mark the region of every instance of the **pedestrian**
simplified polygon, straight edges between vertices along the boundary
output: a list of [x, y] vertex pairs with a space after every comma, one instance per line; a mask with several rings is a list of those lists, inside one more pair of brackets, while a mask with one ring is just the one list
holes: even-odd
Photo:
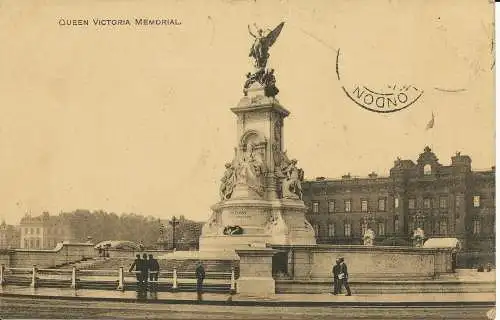
[[135, 267], [135, 271], [137, 282], [138, 290], [142, 282], [141, 272], [142, 268], [143, 261], [142, 260], [140, 254], [137, 254], [136, 257], [129, 270], [129, 272], [132, 272], [134, 269]]
[[151, 285], [152, 288], [156, 288], [158, 284], [159, 268], [160, 270], [158, 260], [154, 259], [153, 255], [149, 253], [149, 261], [148, 259], [149, 267], [149, 278]]
[[149, 269], [148, 256], [145, 252], [143, 255], [143, 261], [141, 270], [141, 278], [144, 289], [147, 289], [148, 283], [148, 275]]
[[340, 260], [341, 259], [337, 258], [334, 265], [332, 270], [333, 276], [333, 294], [336, 295], [340, 293], [340, 283], [339, 276], [341, 269]]
[[196, 288], [197, 292], [197, 296], [198, 300], [202, 300], [202, 291], [203, 283], [205, 276], [205, 270], [201, 261], [198, 261], [196, 269], [197, 286]]
[[338, 277], [339, 279], [340, 284], [339, 287], [339, 291], [340, 293], [341, 289], [343, 285], [345, 287], [347, 292], [346, 296], [350, 296], [352, 295], [351, 292], [348, 282], [348, 269], [343, 257], [341, 257], [340, 260], [340, 273]]

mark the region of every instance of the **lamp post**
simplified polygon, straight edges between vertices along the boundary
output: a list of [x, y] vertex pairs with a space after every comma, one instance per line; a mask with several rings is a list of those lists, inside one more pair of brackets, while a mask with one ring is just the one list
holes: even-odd
[[175, 252], [176, 248], [176, 227], [179, 223], [179, 221], [174, 215], [169, 222], [169, 223], [172, 227], [172, 235], [173, 249]]

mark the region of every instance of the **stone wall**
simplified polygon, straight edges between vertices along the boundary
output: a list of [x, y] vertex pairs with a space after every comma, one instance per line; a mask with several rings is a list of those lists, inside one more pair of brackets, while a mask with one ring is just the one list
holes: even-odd
[[47, 268], [59, 266], [65, 264], [83, 260], [84, 259], [92, 258], [97, 256], [97, 250], [95, 249], [93, 244], [83, 243], [59, 243], [54, 249], [46, 250], [17, 249], [4, 251], [0, 252], [0, 263], [8, 267], [16, 268], [31, 267], [35, 265], [40, 268]]
[[331, 279], [333, 266], [337, 257], [344, 257], [348, 270], [350, 279], [363, 280], [404, 280], [431, 279], [436, 277], [440, 274], [452, 272], [451, 263], [451, 251], [442, 249], [413, 248], [409, 247], [392, 247], [349, 245], [317, 245], [315, 246], [290, 246], [272, 247], [279, 250], [287, 251], [289, 256], [287, 270], [290, 277], [297, 280], [320, 279]]

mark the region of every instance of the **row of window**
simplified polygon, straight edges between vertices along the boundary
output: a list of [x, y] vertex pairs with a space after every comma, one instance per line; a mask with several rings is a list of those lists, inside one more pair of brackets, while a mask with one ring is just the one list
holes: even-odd
[[[439, 234], [443, 235], [452, 234], [455, 232], [455, 226], [452, 222], [449, 226], [447, 220], [443, 220], [436, 223], [435, 228], [433, 234]], [[473, 220], [473, 234], [479, 234], [482, 232], [481, 225], [481, 221], [477, 219], [478, 220]], [[330, 222], [327, 226], [327, 237], [335, 237], [335, 224]], [[377, 224], [377, 235], [381, 236], [385, 235], [385, 222], [381, 222]], [[348, 237], [352, 235], [351, 233], [352, 223], [344, 223], [344, 232], [343, 236]], [[314, 231], [316, 236], [318, 237], [322, 231], [320, 224], [313, 224]], [[398, 233], [400, 227], [398, 219], [394, 219], [394, 232]], [[410, 220], [408, 224], [408, 230], [414, 230], [416, 226], [414, 222]], [[367, 227], [364, 223], [360, 227], [360, 234], [363, 235], [366, 231]]]
[[[37, 227], [35, 228], [24, 228], [24, 234], [28, 235], [29, 234], [35, 234], [35, 231], [38, 236], [40, 233], [40, 229], [42, 228]], [[57, 234], [62, 234], [64, 233], [62, 229], [60, 228], [50, 228], [49, 231], [49, 233], [55, 232], [53, 233]]]
[[[340, 208], [337, 208], [337, 204], [336, 200], [328, 200], [328, 212], [333, 213], [340, 210]], [[444, 196], [439, 198], [439, 208], [444, 209], [448, 208], [448, 197]], [[347, 198], [344, 202], [344, 212], [352, 212], [352, 200]], [[378, 199], [378, 211], [386, 211], [386, 198]], [[368, 212], [369, 205], [368, 199], [361, 199], [361, 212]], [[432, 198], [423, 198], [423, 208], [428, 209], [432, 208]], [[320, 201], [314, 200], [316, 201], [312, 201], [312, 213], [319, 213]], [[417, 200], [413, 198], [408, 200], [408, 209], [417, 209]], [[479, 195], [475, 195], [473, 198], [473, 207], [478, 208], [481, 204], [481, 200]], [[461, 197], [456, 195], [456, 200], [455, 207], [458, 208], [460, 207]], [[399, 198], [394, 198], [394, 208], [399, 208]]]
[[[337, 204], [335, 200], [331, 200], [329, 201], [328, 202], [328, 211], [329, 213], [333, 213], [337, 211], [340, 211], [340, 208], [337, 208]], [[382, 198], [378, 200], [378, 211], [386, 211], [386, 198]], [[344, 200], [344, 212], [351, 212], [352, 210], [352, 200], [350, 199], [346, 199], [348, 200]], [[361, 211], [364, 212], [368, 212], [368, 200], [366, 199], [361, 199]], [[320, 201], [312, 201], [312, 212], [315, 213], [319, 213], [319, 209]]]
[[[335, 237], [335, 224], [331, 223], [327, 225], [327, 236], [330, 237]], [[350, 237], [352, 235], [351, 233], [352, 225], [349, 223], [345, 223], [344, 226], [344, 234], [342, 234], [346, 237]], [[377, 234], [381, 236], [385, 236], [385, 223], [378, 223], [377, 228]], [[318, 224], [314, 224], [313, 227], [316, 237], [320, 236], [321, 230], [321, 226]], [[364, 234], [366, 232], [367, 226], [362, 224], [361, 229], [361, 234]], [[399, 229], [399, 225], [398, 223], [398, 227]]]
[[[24, 248], [37, 248], [37, 249], [41, 248], [41, 244], [40, 239], [24, 239]], [[55, 246], [57, 243], [58, 242], [54, 239], [48, 239], [47, 243], [49, 248], [55, 247]]]
[[25, 239], [24, 242], [24, 248], [40, 248], [40, 240], [38, 239], [33, 239], [29, 240]]

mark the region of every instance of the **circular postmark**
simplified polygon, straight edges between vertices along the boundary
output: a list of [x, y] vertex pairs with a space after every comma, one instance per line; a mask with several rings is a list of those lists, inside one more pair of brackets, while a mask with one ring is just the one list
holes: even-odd
[[[396, 84], [390, 85], [386, 85], [384, 89], [380, 90], [372, 89], [364, 85], [343, 83], [342, 88], [348, 98], [361, 107], [372, 112], [383, 113], [389, 113], [399, 111], [409, 107], [416, 102], [423, 95], [423, 90], [419, 89], [413, 85], [400, 85]], [[337, 51], [336, 70], [338, 80], [341, 81], [339, 69], [340, 49]]]

